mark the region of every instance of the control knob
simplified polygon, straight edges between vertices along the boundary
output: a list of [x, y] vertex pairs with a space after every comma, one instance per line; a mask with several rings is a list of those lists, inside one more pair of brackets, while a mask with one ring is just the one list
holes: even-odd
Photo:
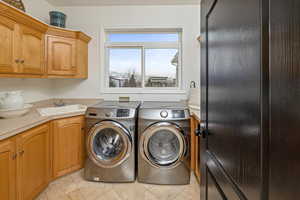
[[167, 118], [168, 116], [168, 112], [166, 111], [162, 111], [161, 110], [160, 115], [162, 118]]

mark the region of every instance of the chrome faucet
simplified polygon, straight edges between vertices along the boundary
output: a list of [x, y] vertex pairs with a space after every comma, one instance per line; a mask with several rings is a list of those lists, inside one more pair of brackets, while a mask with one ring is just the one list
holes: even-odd
[[62, 99], [58, 99], [60, 100], [54, 102], [54, 105], [57, 107], [61, 107], [66, 105], [66, 104]]

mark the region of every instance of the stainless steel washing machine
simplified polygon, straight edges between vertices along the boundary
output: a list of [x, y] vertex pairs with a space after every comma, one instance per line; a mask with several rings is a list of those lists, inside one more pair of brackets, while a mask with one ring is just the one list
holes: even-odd
[[140, 102], [128, 102], [124, 103], [115, 101], [105, 101], [87, 109], [86, 116], [87, 131], [86, 140], [86, 147], [88, 155], [85, 166], [84, 175], [86, 180], [106, 182], [131, 182], [135, 181], [136, 175], [135, 161], [136, 126], [138, 109]]
[[170, 184], [174, 185], [189, 184], [190, 180], [190, 116], [188, 108], [185, 103], [175, 102], [144, 102], [141, 106], [139, 112], [139, 118], [138, 122], [139, 126], [138, 131], [138, 141], [139, 145], [138, 150], [138, 181], [140, 182], [152, 184]]

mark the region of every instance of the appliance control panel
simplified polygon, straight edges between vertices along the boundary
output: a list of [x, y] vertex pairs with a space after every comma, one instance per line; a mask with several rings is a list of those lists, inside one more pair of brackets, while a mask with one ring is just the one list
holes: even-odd
[[139, 118], [143, 119], [160, 120], [180, 120], [189, 119], [190, 116], [189, 111], [188, 109], [149, 109], [141, 109], [139, 113]]
[[172, 118], [185, 118], [185, 111], [183, 110], [172, 110]]
[[118, 109], [117, 108], [116, 117], [129, 117], [130, 115], [130, 109]]
[[107, 119], [119, 119], [130, 118], [134, 118], [136, 114], [135, 109], [131, 109], [117, 108], [115, 109], [88, 109], [86, 115], [87, 118]]

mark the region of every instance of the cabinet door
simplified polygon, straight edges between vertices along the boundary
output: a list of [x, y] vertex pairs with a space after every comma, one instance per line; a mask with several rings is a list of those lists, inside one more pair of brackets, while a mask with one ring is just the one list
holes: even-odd
[[199, 143], [200, 137], [196, 135], [196, 130], [199, 129], [199, 122], [196, 118], [192, 117], [191, 120], [191, 170], [194, 171], [195, 175], [199, 182], [200, 182], [200, 167], [199, 169], [200, 155], [199, 151], [200, 145], [200, 141]]
[[10, 200], [15, 200], [16, 196], [15, 197], [16, 189], [15, 185], [16, 173], [16, 166], [15, 157], [16, 159], [15, 152], [15, 142], [11, 140], [6, 140], [8, 141], [0, 142], [0, 195], [1, 199]]
[[17, 72], [17, 69], [18, 65], [16, 61], [17, 61], [15, 57], [15, 41], [16, 37], [15, 32], [15, 26], [16, 26], [15, 22], [4, 17], [0, 16], [0, 67], [0, 73], [12, 73]]
[[72, 75], [76, 75], [77, 70], [76, 69], [76, 40], [69, 38], [64, 38], [52, 36], [48, 36], [48, 50], [47, 55], [48, 63], [47, 61], [48, 73], [50, 75], [64, 75], [68, 76]]
[[19, 200], [31, 200], [37, 195], [47, 186], [49, 179], [50, 164], [49, 159], [49, 126], [50, 125], [46, 124], [30, 130], [18, 136], [17, 141], [17, 149], [18, 153], [17, 168], [18, 188]]
[[53, 122], [53, 174], [54, 178], [56, 178], [81, 168], [84, 154], [83, 153], [83, 141], [84, 137], [83, 128], [83, 124], [84, 118], [80, 116], [81, 117], [76, 117], [58, 120]]
[[[195, 173], [196, 177], [200, 183], [200, 141], [201, 137], [195, 135]], [[199, 121], [195, 119], [195, 126], [196, 130], [199, 130], [200, 126], [200, 122]]]
[[30, 28], [21, 25], [20, 30], [20, 42], [19, 47], [21, 51], [20, 60], [22, 74], [36, 74], [38, 75], [43, 74], [44, 70], [44, 56], [45, 58], [44, 51], [44, 34], [41, 33]]

